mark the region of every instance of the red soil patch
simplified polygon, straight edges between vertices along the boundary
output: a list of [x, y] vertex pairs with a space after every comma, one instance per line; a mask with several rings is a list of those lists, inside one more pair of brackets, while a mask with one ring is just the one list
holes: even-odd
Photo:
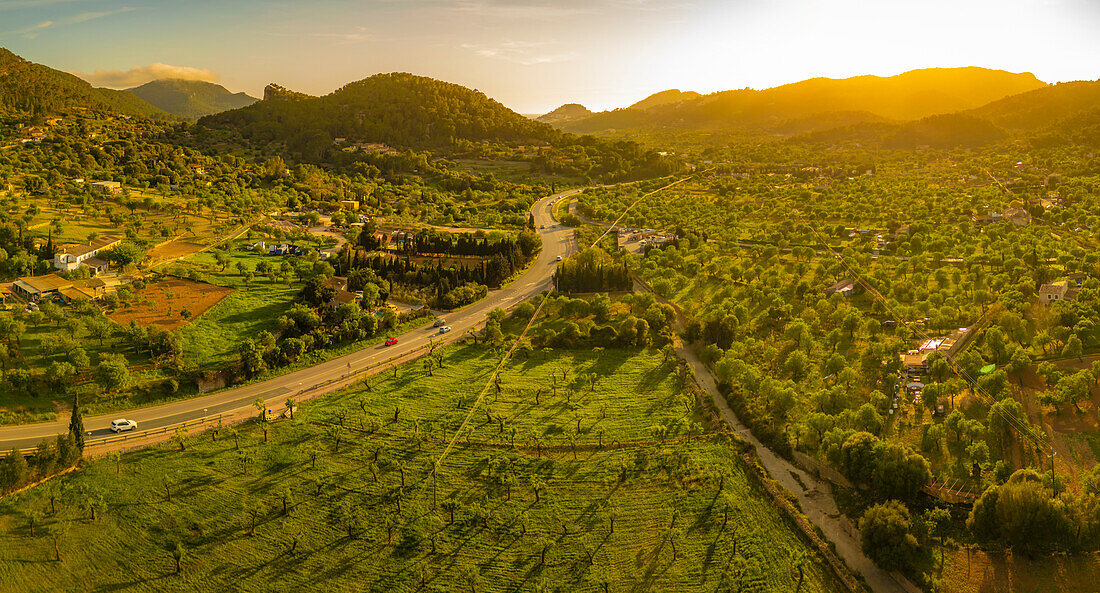
[[179, 241], [171, 241], [155, 247], [148, 252], [148, 256], [153, 260], [158, 260], [178, 258], [193, 254], [203, 249], [203, 245]]
[[[135, 293], [135, 300], [129, 305], [109, 313], [108, 317], [117, 323], [124, 326], [135, 320], [141, 326], [157, 326], [167, 330], [176, 329], [186, 324], [189, 320], [197, 317], [234, 291], [234, 289], [185, 279], [170, 278], [145, 287]], [[185, 319], [180, 313], [185, 310], [190, 311], [192, 317]]]

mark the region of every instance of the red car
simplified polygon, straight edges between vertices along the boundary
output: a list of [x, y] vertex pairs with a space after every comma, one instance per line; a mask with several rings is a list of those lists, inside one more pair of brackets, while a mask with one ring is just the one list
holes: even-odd
[[390, 346], [394, 345], [398, 343], [398, 338], [394, 337], [389, 337], [385, 342], [385, 346]]

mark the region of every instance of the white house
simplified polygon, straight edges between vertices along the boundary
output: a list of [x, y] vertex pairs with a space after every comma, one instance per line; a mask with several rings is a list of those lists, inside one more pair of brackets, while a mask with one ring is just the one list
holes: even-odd
[[105, 261], [96, 257], [100, 251], [111, 248], [119, 243], [121, 239], [111, 236], [104, 236], [81, 245], [69, 246], [58, 250], [55, 254], [53, 265], [56, 269], [67, 271], [74, 270], [85, 264], [96, 274], [106, 269], [107, 265]]

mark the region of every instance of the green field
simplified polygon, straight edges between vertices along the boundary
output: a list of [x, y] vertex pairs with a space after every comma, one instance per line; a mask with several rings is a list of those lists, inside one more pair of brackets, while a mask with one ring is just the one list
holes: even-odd
[[[10, 352], [4, 364], [7, 369], [31, 369], [33, 378], [31, 385], [0, 392], [0, 417], [6, 422], [50, 421], [55, 415], [57, 402], [66, 402], [74, 395], [79, 395], [87, 403], [98, 402], [102, 397], [101, 390], [92, 382], [95, 367], [104, 353], [121, 353], [133, 368], [135, 383], [140, 384], [164, 378], [163, 374], [150, 366], [148, 353], [137, 348], [122, 335], [118, 326], [92, 310], [79, 311], [71, 306], [60, 310], [63, 316], [60, 320], [44, 319], [36, 326], [32, 316], [22, 309], [0, 312], [0, 320], [10, 317], [24, 324], [24, 331], [18, 339], [19, 348]], [[77, 361], [73, 351], [78, 348], [85, 351], [89, 368], [76, 368], [76, 376], [67, 382], [63, 391], [47, 383], [51, 380], [48, 370], [51, 364]], [[91, 336], [86, 324], [100, 318], [112, 333], [101, 341]]]
[[258, 276], [247, 285], [235, 266], [240, 261], [250, 270], [255, 270], [256, 264], [265, 260], [277, 267], [283, 260], [248, 252], [234, 251], [229, 253], [231, 264], [223, 271], [215, 265], [214, 256], [209, 252], [199, 253], [189, 259], [184, 269], [195, 268], [201, 270], [209, 283], [238, 289], [180, 330], [185, 344], [185, 362], [191, 368], [209, 368], [221, 365], [232, 359], [243, 340], [254, 338], [260, 331], [274, 331], [276, 319], [289, 310], [301, 288], [301, 282], [294, 280], [290, 286], [285, 282], [273, 282], [266, 277]]
[[[94, 460], [77, 473], [0, 501], [0, 590], [257, 591], [323, 590], [432, 591], [831, 591], [837, 589], [822, 564], [746, 474], [738, 446], [715, 434], [680, 388], [674, 366], [656, 353], [615, 350], [566, 352], [542, 351], [511, 363], [474, 413], [470, 408], [497, 361], [495, 352], [477, 345], [444, 349], [442, 368], [412, 362], [356, 388], [302, 405], [295, 420], [271, 424], [266, 437], [258, 424], [240, 427], [239, 445], [230, 430], [215, 439], [191, 434], [185, 451], [175, 443], [127, 454], [120, 461]], [[448, 442], [467, 417], [467, 430], [444, 457]], [[169, 549], [183, 545], [180, 576]], [[50, 508], [49, 489], [59, 491], [56, 514]], [[436, 478], [428, 470], [442, 458]], [[60, 561], [53, 561], [55, 533]]]

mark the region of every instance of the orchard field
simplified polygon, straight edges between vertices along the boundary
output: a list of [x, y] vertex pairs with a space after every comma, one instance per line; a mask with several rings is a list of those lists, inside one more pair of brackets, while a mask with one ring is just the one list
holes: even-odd
[[763, 494], [743, 465], [740, 446], [718, 433], [683, 390], [674, 364], [653, 351], [619, 350], [536, 351], [511, 362], [474, 411], [474, 401], [498, 360], [498, 350], [465, 344], [440, 351], [427, 362], [415, 361], [373, 378], [366, 384], [300, 406], [293, 420], [223, 429], [218, 435], [179, 435], [178, 443], [87, 462], [81, 470], [0, 500], [0, 590], [20, 583], [24, 590], [297, 590], [306, 586], [325, 590], [550, 591], [698, 591], [729, 590], [820, 592], [838, 590], [826, 568]]

